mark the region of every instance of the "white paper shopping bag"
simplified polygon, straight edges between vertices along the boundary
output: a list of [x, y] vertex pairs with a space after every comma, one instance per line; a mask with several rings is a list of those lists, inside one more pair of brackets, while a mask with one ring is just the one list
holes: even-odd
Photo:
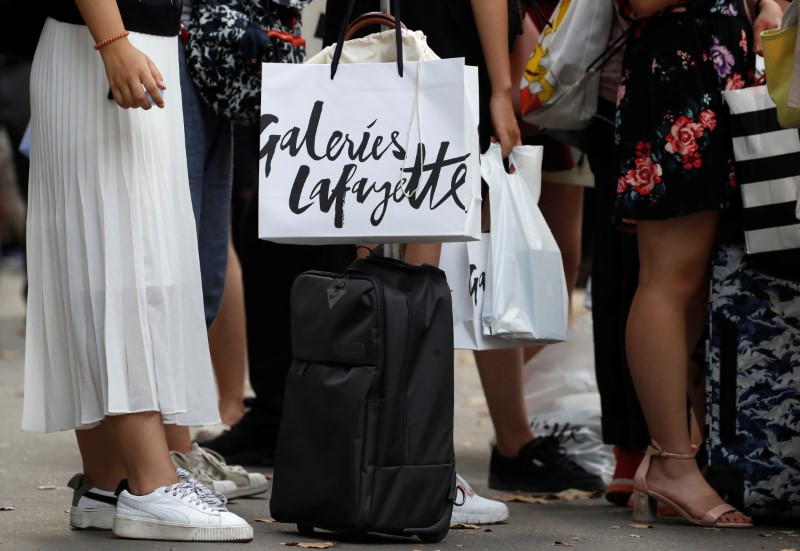
[[480, 183], [477, 134], [477, 70], [464, 65], [463, 59], [405, 61], [401, 78], [395, 63], [365, 63], [341, 64], [332, 80], [330, 66], [314, 64], [263, 64], [263, 74], [259, 192], [259, 237], [276, 242], [319, 244], [331, 243], [465, 241], [480, 238]]

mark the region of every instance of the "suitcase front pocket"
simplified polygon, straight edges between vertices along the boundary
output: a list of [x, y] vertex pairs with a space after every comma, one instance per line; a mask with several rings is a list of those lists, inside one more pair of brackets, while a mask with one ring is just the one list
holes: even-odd
[[369, 402], [371, 390], [375, 382], [377, 370], [374, 366], [341, 366], [295, 361], [289, 371], [275, 467], [271, 512], [276, 520], [290, 522], [302, 522], [323, 528], [357, 529], [365, 524], [369, 515], [368, 505], [362, 498], [362, 479], [367, 473], [364, 465], [367, 424], [376, 410]]

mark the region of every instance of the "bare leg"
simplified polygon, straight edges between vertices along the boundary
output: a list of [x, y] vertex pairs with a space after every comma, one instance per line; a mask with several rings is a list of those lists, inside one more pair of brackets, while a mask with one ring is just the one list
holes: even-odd
[[441, 243], [426, 244], [418, 243], [408, 244], [403, 246], [404, 256], [404, 260], [410, 264], [417, 265], [427, 264], [438, 267], [439, 263], [441, 248]]
[[169, 451], [175, 451], [186, 454], [192, 450], [192, 442], [189, 427], [172, 424], [164, 424], [164, 429]]
[[[676, 453], [691, 453], [691, 444], [686, 415], [688, 359], [687, 349], [688, 319], [691, 301], [705, 281], [710, 250], [719, 218], [718, 211], [706, 211], [674, 219], [655, 221], [638, 221], [639, 250], [641, 263], [639, 283], [628, 320], [626, 346], [632, 376], [652, 438], [666, 451]], [[652, 489], [683, 505], [692, 516], [700, 518], [710, 509], [724, 502], [706, 482], [694, 461], [661, 459], [654, 457], [647, 478], [647, 483]], [[740, 512], [723, 516], [727, 522], [740, 522], [747, 519]]]
[[244, 386], [246, 367], [246, 342], [244, 300], [240, 264], [231, 240], [229, 239], [226, 281], [220, 309], [217, 317], [208, 332], [210, 351], [219, 393], [219, 410], [222, 423], [233, 425], [241, 419], [245, 412], [244, 403]]
[[109, 491], [115, 491], [121, 481], [127, 477], [124, 461], [115, 444], [108, 422], [105, 418], [98, 426], [90, 429], [75, 431], [83, 465], [83, 472], [90, 484], [102, 490]]
[[[548, 182], [543, 182], [542, 191], [539, 203], [539, 207], [546, 221], [552, 232], [561, 252], [568, 293], [568, 310], [570, 322], [572, 315], [572, 295], [576, 284], [581, 258], [581, 240], [583, 209], [583, 188], [577, 185]], [[524, 362], [526, 363], [543, 348], [539, 346], [524, 348]]]
[[701, 370], [701, 366], [692, 358], [696, 351], [699, 342], [703, 335], [703, 329], [708, 317], [708, 285], [703, 285], [699, 291], [693, 297], [689, 308], [687, 320], [687, 352], [689, 359], [689, 367], [687, 375], [687, 390], [692, 412], [691, 426], [692, 442], [695, 446], [700, 444], [704, 438], [703, 430], [705, 415], [705, 393], [704, 374]]
[[177, 483], [177, 475], [169, 457], [167, 443], [160, 413], [156, 412], [144, 412], [106, 417], [99, 426], [92, 429], [76, 431], [79, 446], [84, 466], [84, 473], [90, 482], [101, 490], [114, 491], [122, 479], [127, 477], [130, 490], [133, 494], [141, 495], [149, 493], [159, 487]]
[[505, 457], [516, 457], [520, 449], [534, 438], [525, 409], [522, 374], [522, 351], [518, 348], [514, 349], [475, 351], [474, 354], [496, 436], [498, 452]]

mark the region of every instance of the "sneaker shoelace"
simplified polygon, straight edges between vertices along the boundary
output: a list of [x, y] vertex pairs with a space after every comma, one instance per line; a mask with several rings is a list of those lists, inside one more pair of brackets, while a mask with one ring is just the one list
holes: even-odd
[[227, 464], [222, 455], [215, 451], [207, 448], [199, 447], [202, 456], [205, 461], [220, 470], [227, 469], [237, 474], [244, 475], [248, 474], [244, 468], [238, 465], [231, 465]]
[[208, 505], [214, 509], [220, 511], [226, 511], [227, 499], [225, 495], [210, 489], [193, 477], [190, 472], [184, 469], [177, 469], [176, 471], [178, 476], [181, 481], [179, 484], [184, 484], [189, 485], [200, 498]]
[[567, 450], [556, 436], [551, 435], [544, 438], [545, 446], [541, 446], [553, 457], [562, 459], [562, 464], [566, 465], [573, 473], [579, 474], [586, 473], [585, 469], [567, 456]]

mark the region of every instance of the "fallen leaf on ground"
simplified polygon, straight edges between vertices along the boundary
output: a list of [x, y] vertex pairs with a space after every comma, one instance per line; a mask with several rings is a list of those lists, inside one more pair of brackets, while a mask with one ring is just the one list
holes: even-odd
[[573, 547], [574, 545], [574, 544], [562, 542], [560, 541], [555, 541], [553, 544], [553, 546], [560, 546]]
[[652, 529], [653, 527], [652, 525], [646, 524], [632, 524], [631, 523], [630, 528], [639, 529]]
[[52, 485], [43, 485], [38, 487], [39, 490], [55, 490], [56, 488], [56, 486]]
[[593, 492], [583, 491], [575, 489], [569, 489], [558, 493], [553, 496], [553, 498], [558, 500], [567, 501], [579, 499], [589, 499], [599, 497], [603, 492]]
[[759, 537], [770, 537], [774, 534], [766, 532], [763, 532], [758, 534]]
[[461, 523], [451, 523], [450, 526], [451, 529], [477, 529], [481, 528], [478, 525]]
[[640, 538], [643, 536], [635, 534], [630, 534], [630, 537], [635, 538]]
[[15, 509], [16, 508], [12, 505], [13, 506], [6, 506], [0, 507], [0, 511], [14, 511]]
[[506, 495], [498, 496], [497, 499], [506, 502], [519, 502], [523, 503], [544, 504], [548, 503], [550, 501], [548, 499], [541, 497], [521, 495], [513, 494], [515, 495]]
[[610, 526], [609, 529], [620, 529], [620, 526], [616, 525], [612, 525], [614, 526]]
[[797, 551], [793, 548], [791, 549], [783, 549], [780, 551]]
[[275, 522], [274, 519], [268, 518], [258, 518], [254, 519], [254, 522], [261, 523], [271, 523]]

